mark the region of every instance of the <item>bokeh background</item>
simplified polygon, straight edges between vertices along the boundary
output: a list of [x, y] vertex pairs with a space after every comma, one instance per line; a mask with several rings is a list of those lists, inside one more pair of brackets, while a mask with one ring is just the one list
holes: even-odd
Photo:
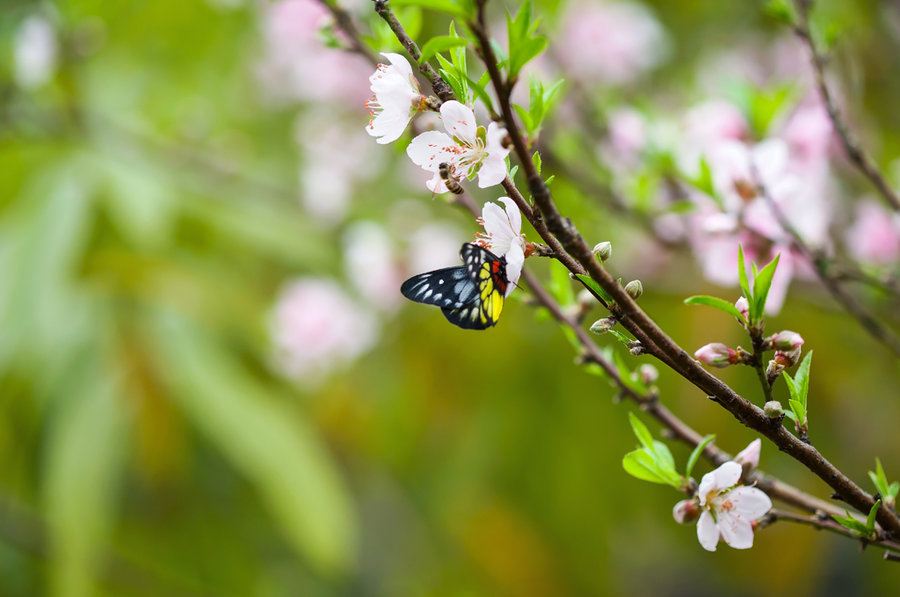
[[[702, 551], [692, 527], [675, 524], [670, 510], [681, 495], [625, 475], [620, 460], [636, 443], [608, 381], [584, 372], [559, 328], [515, 293], [496, 329], [478, 333], [452, 328], [435, 309], [400, 302], [399, 284], [407, 275], [456, 263], [459, 246], [480, 229], [470, 216], [431, 194], [403, 151], [407, 139], [382, 147], [366, 134], [369, 61], [345, 51], [323, 5], [313, 1], [190, 0], [0, 2], [0, 595], [521, 596], [594, 595], [880, 595], [896, 586], [897, 566], [846, 539], [783, 523], [759, 532], [750, 551]], [[673, 160], [700, 137], [685, 115], [706, 125], [722, 112], [690, 112], [713, 101], [748, 142], [780, 134], [827, 164], [827, 247], [881, 277], [896, 274], [897, 227], [841, 155], [815, 101], [801, 45], [763, 2], [535, 3], [551, 48], [531, 69], [549, 82], [566, 77], [565, 92], [540, 140], [566, 166], [591, 182], [587, 187], [561, 174], [553, 183], [557, 201], [589, 240], [613, 242], [612, 271], [645, 286], [641, 304], [689, 351], [712, 341], [747, 343], [726, 315], [681, 303], [690, 294], [710, 293], [734, 301], [738, 289], [709, 282], [708, 265], [660, 200], [673, 176]], [[890, 478], [900, 477], [896, 357], [865, 334], [809, 276], [797, 275], [769, 329], [797, 330], [814, 352], [809, 435], [827, 457], [871, 491], [866, 475], [879, 455]], [[833, 50], [829, 64], [849, 119], [896, 189], [900, 148], [899, 10], [894, 2], [831, 0], [817, 5], [814, 25]], [[754, 436], [685, 382], [663, 368], [657, 385], [664, 403], [733, 454]], [[831, 491], [800, 466], [764, 443], [761, 468], [825, 499]], [[346, 3], [372, 51], [400, 50], [364, 1]], [[399, 17], [420, 42], [447, 31], [448, 16], [398, 5]], [[893, 326], [898, 311], [885, 296], [853, 286], [861, 300]], [[752, 400], [761, 401], [752, 370], [726, 370], [721, 377]], [[620, 189], [631, 217], [611, 208], [595, 187]], [[799, 109], [812, 106], [806, 130], [785, 132]], [[500, 195], [468, 185], [478, 203]], [[548, 263], [526, 263], [548, 281]], [[633, 369], [647, 360], [623, 355]], [[504, 39], [498, 2], [496, 37]], [[681, 464], [689, 451], [671, 446]]]

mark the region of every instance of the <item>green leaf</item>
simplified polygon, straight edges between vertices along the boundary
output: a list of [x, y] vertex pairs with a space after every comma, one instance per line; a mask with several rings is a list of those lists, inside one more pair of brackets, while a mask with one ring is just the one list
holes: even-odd
[[542, 161], [540, 153], [541, 152], [535, 151], [532, 157], [532, 160], [538, 174], [542, 173], [541, 172], [542, 166]]
[[127, 417], [125, 407], [127, 402], [111, 380], [116, 377], [93, 362], [72, 383], [48, 431], [45, 450], [46, 458], [42, 479], [43, 507], [46, 518], [50, 548], [51, 596], [92, 595], [93, 578], [103, 564], [101, 556], [114, 516], [116, 487], [121, 480], [124, 461]]
[[796, 420], [802, 425], [806, 420], [806, 410], [804, 405], [799, 401], [794, 399], [790, 399], [789, 404], [793, 412], [796, 416]]
[[775, 258], [760, 271], [756, 274], [753, 285], [753, 294], [755, 305], [751, 302], [751, 319], [753, 318], [754, 306], [757, 318], [762, 318], [764, 314], [767, 297], [771, 286], [772, 280], [780, 258], [780, 253]]
[[861, 536], [868, 536], [869, 531], [866, 525], [852, 517], [847, 512], [847, 517], [843, 517], [838, 515], [832, 515], [833, 518], [840, 524], [846, 528], [857, 533]]
[[873, 505], [868, 514], [866, 522], [866, 528], [869, 535], [873, 534], [875, 530], [875, 523], [878, 510], [882, 501], [883, 500], [879, 499]]
[[623, 457], [623, 467], [626, 472], [638, 479], [654, 483], [663, 484], [669, 484], [668, 479], [659, 470], [652, 456], [643, 449], [639, 449], [628, 453]]
[[438, 36], [430, 39], [421, 49], [421, 55], [418, 62], [420, 64], [425, 63], [438, 53], [457, 47], [467, 45], [468, 41], [462, 38], [449, 36]]
[[512, 104], [513, 107], [519, 116], [525, 129], [528, 134], [531, 134], [534, 124], [531, 114], [524, 108], [517, 104]]
[[675, 464], [674, 459], [667, 445], [657, 440], [653, 440], [653, 451], [657, 458], [657, 462], [661, 469], [669, 471], [675, 471]]
[[687, 461], [686, 467], [685, 478], [690, 478], [692, 471], [703, 451], [710, 443], [714, 441], [716, 436], [713, 433], [705, 437], [694, 449], [691, 453]]
[[[743, 253], [742, 245], [739, 245], [738, 264], [739, 283], [744, 295], [747, 299], [749, 305], [753, 306], [753, 296], [751, 293], [747, 275], [745, 261]], [[752, 311], [750, 312], [751, 320], [754, 320]]]
[[606, 332], [613, 336], [621, 343], [627, 347], [633, 340], [624, 334], [614, 329], [610, 329]]
[[605, 301], [608, 303], [612, 303], [613, 301], [612, 297], [595, 281], [587, 275], [575, 274], [576, 278], [584, 284], [588, 288], [601, 297]]
[[172, 388], [171, 397], [183, 410], [185, 414], [253, 484], [278, 522], [278, 526], [295, 549], [321, 572], [333, 574], [348, 568], [353, 556], [356, 530], [353, 504], [334, 463], [314, 428], [288, 406], [288, 399], [274, 401], [275, 390], [265, 386], [223, 349], [223, 342], [207, 336], [187, 320], [171, 314], [159, 314], [154, 328], [155, 355], [161, 371], [168, 375]]
[[790, 375], [786, 371], [782, 371], [782, 376], [788, 388], [791, 398], [800, 401], [800, 390], [798, 385]]
[[564, 265], [554, 259], [551, 264], [551, 280], [549, 288], [554, 297], [562, 306], [566, 306], [574, 304], [576, 299], [568, 269]]
[[807, 405], [807, 401], [809, 386], [810, 372], [811, 362], [813, 351], [809, 351], [801, 362], [794, 376], [794, 380], [798, 389], [798, 398], [805, 407]]
[[631, 412], [629, 412], [629, 419], [633, 432], [644, 448], [651, 451], [653, 447], [653, 437], [644, 423], [640, 421], [640, 419]]
[[731, 315], [743, 323], [747, 323], [747, 321], [738, 309], [731, 303], [720, 298], [704, 295], [696, 295], [685, 299], [684, 303], [690, 305], [703, 305], [715, 308]]

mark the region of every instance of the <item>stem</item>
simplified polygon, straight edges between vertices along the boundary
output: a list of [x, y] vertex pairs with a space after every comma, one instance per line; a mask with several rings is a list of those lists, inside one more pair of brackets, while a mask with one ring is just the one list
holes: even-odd
[[[605, 269], [569, 219], [563, 218], [553, 201], [548, 188], [531, 161], [526, 144], [514, 117], [506, 84], [499, 70], [487, 32], [484, 10], [485, 0], [477, 0], [477, 21], [469, 25], [478, 41], [487, 70], [498, 97], [502, 115], [515, 152], [527, 180], [535, 205], [549, 232], [558, 239], [562, 246], [613, 299], [621, 313], [621, 323], [641, 341], [646, 351], [664, 362], [708, 395], [713, 397], [739, 421], [766, 437], [782, 450], [804, 465], [824, 481], [849, 504], [861, 512], [868, 512], [876, 501], [872, 497], [826, 459], [812, 446], [804, 443], [781, 426], [773, 428], [764, 412], [707, 371], [658, 327]], [[883, 506], [878, 509], [877, 518], [880, 524], [891, 532], [900, 535], [900, 518], [893, 512]]]
[[764, 339], [761, 329], [751, 328], [750, 335], [753, 348], [753, 353], [752, 358], [753, 362], [753, 366], [757, 374], [766, 402], [770, 402], [774, 400], [772, 388], [767, 376], [763, 365], [764, 345]]
[[418, 46], [407, 34], [388, 5], [388, 0], [374, 0], [374, 10], [388, 25], [397, 38], [405, 48], [409, 55], [418, 66], [419, 70], [429, 81], [435, 94], [443, 101], [450, 101], [456, 99], [455, 95], [450, 87], [431, 66], [428, 62], [419, 63], [421, 56]]
[[812, 0], [794, 0], [797, 18], [794, 28], [795, 33], [804, 43], [807, 48], [817, 87], [831, 121], [850, 160], [875, 187], [888, 205], [895, 211], [900, 211], [900, 198], [887, 182], [872, 159], [854, 136], [839, 110], [826, 80], [825, 71], [826, 59], [817, 47], [809, 26], [809, 13]]
[[787, 521], [812, 527], [818, 530], [824, 530], [861, 541], [863, 546], [872, 545], [886, 549], [885, 559], [897, 559], [896, 555], [888, 558], [888, 553], [900, 552], [900, 543], [884, 539], [863, 539], [848, 529], [831, 519], [823, 516], [806, 516], [784, 511], [773, 509], [764, 517], [762, 526], [768, 526], [777, 521]]

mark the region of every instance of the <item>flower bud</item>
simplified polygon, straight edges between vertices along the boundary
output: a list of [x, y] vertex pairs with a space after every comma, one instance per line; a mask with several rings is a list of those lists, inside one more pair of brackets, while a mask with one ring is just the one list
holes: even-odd
[[696, 501], [692, 499], [690, 500], [683, 500], [677, 503], [673, 509], [673, 517], [679, 524], [689, 524], [696, 520], [701, 515], [701, 509]]
[[627, 346], [631, 355], [635, 356], [639, 356], [646, 353], [646, 351], [644, 347], [640, 341], [632, 341], [627, 343]]
[[757, 468], [759, 462], [761, 447], [761, 440], [757, 438], [750, 443], [747, 447], [735, 456], [733, 460], [743, 466], [746, 473], [751, 472]]
[[896, 497], [893, 495], [887, 495], [882, 497], [884, 505], [889, 508], [894, 508], [896, 503]]
[[649, 386], [657, 381], [659, 376], [658, 370], [652, 364], [642, 364], [638, 370], [638, 375], [640, 380], [645, 386]]
[[781, 363], [775, 359], [769, 361], [767, 367], [765, 371], [766, 378], [771, 386], [786, 367]]
[[776, 362], [784, 368], [790, 367], [796, 364], [799, 360], [802, 349], [800, 347], [789, 351], [776, 351], [773, 358], [773, 362]]
[[721, 343], [710, 343], [702, 347], [695, 352], [694, 357], [700, 362], [709, 366], [721, 368], [734, 364], [738, 361], [738, 352]]
[[804, 344], [803, 338], [795, 332], [786, 330], [777, 333], [767, 339], [767, 343], [777, 350], [784, 351], [792, 351], [797, 349]]
[[605, 262], [611, 257], [612, 247], [610, 241], [601, 242], [594, 246], [593, 251], [597, 257], [601, 262]]
[[626, 293], [633, 299], [637, 300], [642, 295], [643, 291], [642, 284], [640, 280], [633, 280], [626, 285], [625, 288]]
[[736, 302], [734, 306], [742, 315], [745, 319], [749, 320], [749, 303], [745, 296], [741, 296]]
[[764, 412], [766, 416], [772, 419], [778, 418], [783, 416], [784, 412], [781, 403], [777, 401], [770, 401], [765, 403], [764, 408]]
[[612, 328], [616, 324], [616, 320], [612, 317], [608, 317], [595, 321], [590, 327], [590, 331], [595, 334], [600, 335], [604, 334]]

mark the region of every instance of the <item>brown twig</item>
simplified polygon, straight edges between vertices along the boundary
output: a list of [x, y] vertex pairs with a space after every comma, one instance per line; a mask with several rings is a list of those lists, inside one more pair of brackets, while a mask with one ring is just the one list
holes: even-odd
[[417, 45], [407, 34], [388, 5], [388, 0], [374, 0], [374, 7], [376, 12], [388, 25], [397, 38], [405, 48], [410, 56], [418, 65], [419, 70], [429, 81], [435, 94], [443, 101], [450, 101], [456, 99], [454, 93], [450, 87], [431, 66], [427, 61], [420, 64], [421, 53]]
[[[777, 521], [787, 521], [812, 527], [818, 530], [824, 530], [861, 541], [865, 545], [872, 545], [885, 549], [885, 559], [898, 559], [894, 552], [900, 552], [900, 543], [885, 539], [872, 539], [862, 538], [850, 530], [828, 517], [819, 515], [809, 516], [773, 509], [762, 520], [762, 527], [768, 526]], [[887, 557], [890, 552], [891, 557]]]
[[826, 79], [825, 68], [826, 58], [817, 47], [809, 25], [809, 12], [812, 4], [811, 0], [794, 0], [797, 18], [793, 28], [795, 33], [803, 42], [807, 49], [816, 84], [830, 119], [850, 160], [875, 187], [888, 205], [895, 211], [900, 211], [900, 198], [887, 182], [872, 159], [855, 137], [840, 112]]
[[757, 192], [765, 200], [782, 229], [791, 237], [793, 246], [813, 267], [821, 283], [832, 296], [870, 335], [893, 351], [896, 355], [900, 357], [900, 338], [894, 333], [875, 319], [856, 299], [845, 290], [838, 280], [834, 277], [829, 269], [827, 260], [820, 259], [817, 254], [805, 241], [797, 230], [787, 219], [772, 197], [755, 168], [751, 166], [752, 174], [756, 180]]
[[[803, 442], [781, 426], [773, 427], [764, 412], [707, 371], [658, 327], [605, 269], [570, 220], [561, 215], [552, 199], [549, 189], [531, 161], [527, 145], [515, 119], [509, 99], [508, 86], [499, 70], [486, 27], [484, 9], [485, 0], [477, 0], [477, 20], [469, 25], [478, 42], [482, 57], [497, 95], [502, 115], [516, 155], [527, 180], [535, 206], [550, 233], [557, 238], [562, 246], [615, 301], [614, 313], [621, 316], [622, 325], [638, 338], [646, 352], [660, 359], [728, 410], [736, 419], [764, 436], [823, 480], [850, 505], [865, 513], [876, 503], [873, 498], [830, 462], [812, 446]], [[877, 512], [877, 520], [887, 531], [900, 535], [900, 518], [892, 511], [882, 506]]]
[[366, 45], [362, 43], [361, 37], [351, 16], [347, 11], [342, 8], [333, 0], [319, 0], [321, 4], [325, 6], [332, 15], [335, 21], [335, 25], [346, 34], [350, 45], [347, 49], [351, 52], [361, 55], [374, 65], [378, 64], [378, 58]]

